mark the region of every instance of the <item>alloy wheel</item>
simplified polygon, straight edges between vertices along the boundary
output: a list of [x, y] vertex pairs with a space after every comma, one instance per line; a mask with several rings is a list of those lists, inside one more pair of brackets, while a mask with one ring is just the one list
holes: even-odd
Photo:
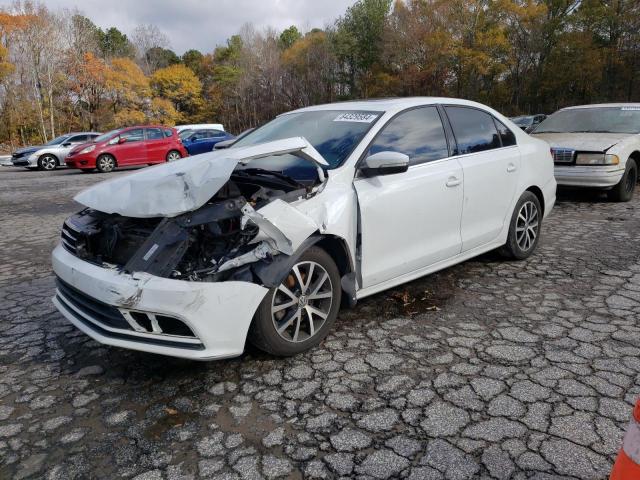
[[333, 299], [333, 286], [328, 273], [320, 264], [312, 261], [305, 261], [295, 264], [289, 273], [273, 294], [271, 308], [272, 321], [278, 335], [288, 342], [303, 342], [314, 336], [322, 327], [329, 315]]
[[99, 169], [103, 172], [110, 172], [115, 166], [115, 164], [114, 159], [108, 156], [104, 156], [99, 159]]
[[175, 161], [181, 159], [180, 153], [173, 151], [169, 153], [167, 157], [167, 161], [172, 162], [170, 161]]
[[53, 170], [55, 169], [57, 164], [56, 160], [53, 156], [49, 155], [44, 155], [40, 160], [41, 167], [45, 170]]
[[538, 232], [539, 226], [537, 206], [531, 201], [526, 201], [521, 207], [516, 222], [516, 242], [521, 249], [526, 252], [534, 245]]

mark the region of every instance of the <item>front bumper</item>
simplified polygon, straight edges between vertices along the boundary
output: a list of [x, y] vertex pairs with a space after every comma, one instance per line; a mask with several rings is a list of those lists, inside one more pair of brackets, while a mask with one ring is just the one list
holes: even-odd
[[20, 157], [22, 158], [12, 159], [12, 163], [14, 166], [27, 167], [36, 167], [37, 165], [37, 158], [32, 159], [31, 157]]
[[87, 169], [87, 168], [91, 169], [96, 168], [96, 157], [86, 154], [77, 154], [72, 156], [68, 156], [65, 160], [66, 167], [72, 168]]
[[615, 186], [621, 179], [624, 173], [624, 166], [617, 165], [605, 166], [581, 166], [575, 165], [565, 166], [555, 165], [554, 172], [558, 185], [565, 186], [588, 187], [596, 187], [603, 188]]
[[[52, 255], [53, 271], [62, 282], [89, 299], [87, 308], [83, 308], [82, 301], [74, 303], [62, 285], [57, 289], [53, 301], [60, 312], [79, 329], [100, 343], [147, 352], [198, 360], [226, 358], [240, 355], [243, 351], [249, 326], [254, 314], [269, 289], [256, 284], [245, 282], [227, 282], [213, 283], [180, 281], [153, 276], [145, 273], [124, 274], [114, 269], [105, 268], [80, 260], [58, 244]], [[93, 301], [122, 314], [125, 319], [133, 313], [176, 318], [188, 326], [194, 334], [194, 338], [114, 327], [105, 323], [92, 305]]]

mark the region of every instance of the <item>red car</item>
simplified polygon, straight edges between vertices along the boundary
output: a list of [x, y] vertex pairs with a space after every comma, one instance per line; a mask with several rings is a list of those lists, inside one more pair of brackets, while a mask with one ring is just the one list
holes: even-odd
[[162, 163], [179, 159], [188, 156], [188, 152], [181, 142], [175, 129], [162, 126], [134, 126], [113, 130], [95, 138], [93, 142], [80, 145], [72, 149], [66, 159], [67, 167], [91, 171], [97, 168], [101, 172], [109, 172], [119, 166], [141, 165]]

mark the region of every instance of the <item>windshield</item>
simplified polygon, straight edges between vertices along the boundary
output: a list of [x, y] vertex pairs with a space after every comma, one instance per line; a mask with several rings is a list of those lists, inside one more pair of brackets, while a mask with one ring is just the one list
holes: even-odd
[[69, 135], [64, 135], [57, 137], [46, 143], [44, 144], [48, 146], [54, 145], [58, 145], [61, 144], [67, 139], [71, 136]]
[[183, 140], [190, 136], [193, 132], [193, 130], [191, 129], [184, 129], [178, 133], [179, 138], [182, 140]]
[[520, 126], [533, 124], [532, 123], [533, 121], [533, 117], [529, 116], [520, 116], [512, 118], [512, 120], [515, 124]]
[[[293, 113], [280, 116], [263, 126], [256, 129], [234, 143], [233, 148], [252, 145], [294, 137], [304, 137], [323, 157], [329, 164], [328, 169], [338, 168], [349, 155], [380, 116], [383, 112], [357, 111], [342, 111], [330, 110]], [[269, 157], [251, 162], [251, 167], [256, 167], [280, 171], [291, 168], [300, 167], [314, 167], [311, 163], [291, 155]]]
[[112, 130], [101, 135], [97, 137], [93, 140], [95, 143], [99, 143], [107, 140], [111, 138], [121, 132], [124, 129], [120, 128], [122, 129], [118, 129]]
[[635, 134], [640, 133], [640, 107], [598, 107], [596, 108], [578, 108], [558, 111], [539, 124], [533, 133], [614, 133]]

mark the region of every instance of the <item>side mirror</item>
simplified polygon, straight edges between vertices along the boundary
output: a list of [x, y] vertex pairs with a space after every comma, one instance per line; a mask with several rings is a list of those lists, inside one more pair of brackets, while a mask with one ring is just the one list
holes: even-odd
[[121, 137], [119, 138], [117, 143], [119, 144], [123, 144], [123, 143], [127, 142], [127, 138], [125, 137]]
[[359, 170], [366, 176], [369, 177], [380, 175], [386, 175], [406, 172], [408, 169], [410, 159], [408, 155], [402, 153], [389, 151], [383, 151], [366, 157]]

